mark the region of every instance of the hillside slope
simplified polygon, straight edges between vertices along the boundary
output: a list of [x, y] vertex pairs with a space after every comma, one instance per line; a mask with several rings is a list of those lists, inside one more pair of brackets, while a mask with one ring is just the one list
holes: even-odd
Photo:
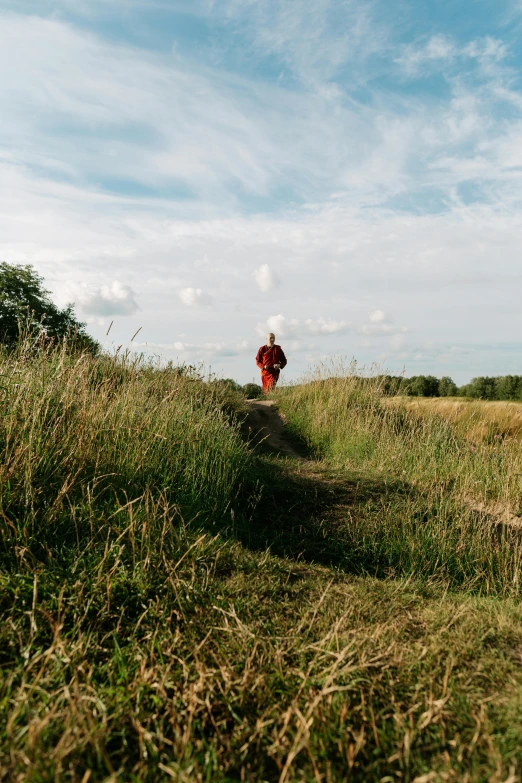
[[[110, 360], [72, 359], [58, 351], [47, 355], [4, 357], [1, 502], [0, 597], [1, 714], [0, 779], [7, 781], [340, 781], [517, 781], [522, 760], [522, 612], [519, 605], [518, 539], [459, 502], [471, 479], [450, 482], [450, 464], [430, 466], [429, 450], [456, 437], [434, 423], [423, 464], [406, 477], [381, 450], [394, 425], [394, 447], [408, 460], [406, 438], [413, 445], [420, 437], [413, 421], [384, 418], [376, 392], [364, 393], [346, 381], [319, 394], [313, 384], [278, 393], [276, 400], [287, 427], [273, 406], [267, 416], [280, 441], [258, 437], [267, 420], [248, 414], [243, 398], [178, 369], [160, 370], [126, 358]], [[252, 427], [249, 444], [240, 435]]]

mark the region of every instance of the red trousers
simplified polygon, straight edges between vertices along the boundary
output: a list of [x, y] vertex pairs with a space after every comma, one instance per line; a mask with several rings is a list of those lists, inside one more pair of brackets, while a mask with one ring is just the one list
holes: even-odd
[[279, 377], [279, 373], [270, 372], [263, 370], [261, 374], [261, 377], [263, 389], [264, 392], [267, 393], [275, 387], [277, 383]]

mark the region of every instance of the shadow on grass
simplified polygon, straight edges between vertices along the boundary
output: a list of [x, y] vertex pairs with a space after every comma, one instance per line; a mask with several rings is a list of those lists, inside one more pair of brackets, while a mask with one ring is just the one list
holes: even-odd
[[380, 578], [417, 576], [427, 585], [434, 583], [479, 594], [520, 594], [517, 582], [519, 555], [522, 547], [521, 530], [504, 527], [500, 537], [495, 523], [485, 515], [477, 516], [466, 506], [447, 498], [444, 493], [429, 493], [403, 480], [330, 472], [324, 464], [303, 460], [270, 456], [266, 452], [254, 461], [256, 482], [262, 488], [261, 497], [250, 520], [237, 520], [232, 534], [245, 546], [253, 550], [269, 550], [273, 555], [336, 569], [345, 573]]
[[[273, 554], [337, 568], [354, 573], [375, 573], [388, 565], [388, 557], [382, 561], [377, 552], [361, 561], [356, 542], [360, 535], [355, 521], [365, 508], [379, 509], [385, 498], [398, 504], [412, 502], [416, 493], [412, 486], [404, 482], [392, 482], [359, 477], [352, 480], [322, 468], [320, 474], [313, 463], [276, 456], [271, 448], [261, 446], [258, 453], [255, 478], [262, 488], [261, 498], [250, 521], [235, 524], [234, 533], [244, 546], [257, 550], [269, 549]], [[303, 453], [306, 447], [302, 444]]]

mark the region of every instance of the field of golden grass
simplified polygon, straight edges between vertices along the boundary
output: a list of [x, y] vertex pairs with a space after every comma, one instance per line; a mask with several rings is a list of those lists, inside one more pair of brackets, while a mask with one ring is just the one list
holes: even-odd
[[522, 436], [522, 402], [476, 400], [464, 398], [437, 398], [405, 397], [400, 396], [382, 399], [385, 404], [395, 408], [400, 408], [423, 417], [430, 416], [439, 416], [453, 424], [457, 432], [468, 440], [477, 443], [491, 442], [500, 439], [504, 440], [511, 439], [518, 441]]

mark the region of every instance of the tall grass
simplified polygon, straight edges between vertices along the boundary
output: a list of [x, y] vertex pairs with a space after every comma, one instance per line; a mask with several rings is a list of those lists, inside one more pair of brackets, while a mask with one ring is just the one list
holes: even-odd
[[[140, 660], [147, 661], [147, 672], [155, 672], [153, 659], [163, 654], [156, 640], [161, 632], [163, 649], [175, 656], [176, 627], [206, 604], [207, 564], [220, 555], [217, 540], [237, 512], [246, 516], [255, 504], [249, 474], [252, 458], [238, 431], [245, 399], [218, 383], [208, 383], [186, 368], [161, 368], [129, 354], [109, 356], [74, 355], [61, 346], [42, 350], [28, 339], [15, 352], [0, 355], [1, 412], [0, 426], [0, 778], [34, 781], [85, 780], [95, 768], [110, 776], [125, 757], [131, 779], [136, 779], [131, 767], [148, 755], [137, 715], [152, 716], [155, 702], [154, 687], [145, 680], [135, 689], [132, 683]], [[129, 731], [136, 745], [127, 751]], [[156, 779], [158, 759], [150, 779]]]
[[[440, 591], [431, 559], [407, 526], [404, 485], [373, 474], [372, 437], [391, 422], [374, 392], [354, 390], [344, 397], [345, 415], [360, 418], [366, 446], [353, 439], [345, 453], [341, 437], [332, 453], [336, 465], [366, 466], [372, 492], [354, 491], [363, 480], [340, 468], [338, 480], [347, 489], [346, 503], [317, 525], [307, 501], [330, 489], [329, 467], [252, 453], [239, 436], [244, 400], [222, 384], [208, 383], [183, 368], [161, 369], [129, 356], [103, 357], [73, 356], [59, 349], [37, 352], [27, 343], [14, 355], [1, 356], [0, 597], [0, 783], [154, 783], [173, 780], [182, 783], [286, 783], [387, 780], [516, 783], [521, 758], [522, 619], [518, 602]], [[345, 552], [334, 569], [318, 565], [314, 544], [304, 552], [299, 542], [282, 557], [258, 546], [267, 529], [274, 539], [287, 528], [306, 528], [307, 524]], [[498, 555], [487, 571], [492, 593], [504, 589], [510, 565]], [[408, 572], [407, 557], [416, 567], [418, 581], [354, 576], [353, 571]], [[280, 398], [303, 432], [309, 430], [293, 391]], [[398, 510], [395, 551], [391, 546], [392, 509]], [[330, 443], [322, 428], [316, 446], [326, 453]], [[330, 421], [337, 421], [335, 395], [328, 397]], [[483, 592], [486, 565], [474, 560]], [[434, 552], [442, 546], [429, 520]], [[463, 530], [462, 547], [476, 541]], [[421, 550], [427, 562], [423, 573], [419, 567]], [[309, 483], [294, 480], [301, 470]]]
[[440, 417], [454, 424], [456, 432], [477, 445], [484, 443], [495, 445], [497, 440], [502, 440], [503, 444], [516, 445], [522, 438], [522, 403], [507, 401], [490, 401], [474, 400], [470, 398], [443, 398], [401, 397], [397, 396], [382, 400], [385, 404], [413, 412], [424, 418], [428, 415]]
[[[353, 563], [372, 572], [423, 574], [446, 580], [453, 584], [500, 594], [520, 593], [520, 539], [513, 517], [522, 505], [520, 477], [522, 473], [522, 450], [520, 442], [501, 436], [474, 444], [451, 422], [436, 414], [418, 415], [396, 401], [392, 406], [382, 394], [378, 379], [361, 379], [348, 367], [324, 366], [317, 369], [316, 376], [305, 383], [279, 389], [277, 400], [291, 427], [331, 467], [345, 471], [360, 485], [364, 500], [346, 523], [345, 534], [348, 548], [353, 554]], [[364, 492], [367, 483], [382, 487], [376, 491]], [[476, 418], [468, 419], [476, 429]]]
[[177, 508], [187, 520], [197, 515], [202, 523], [221, 519], [234, 503], [248, 469], [249, 455], [238, 435], [234, 414], [243, 405], [241, 398], [217, 384], [207, 384], [195, 375], [173, 369], [160, 370], [131, 355], [95, 358], [87, 354], [72, 356], [60, 347], [34, 354], [30, 344], [23, 344], [16, 353], [2, 356], [0, 362], [2, 393], [0, 427], [0, 526], [3, 530], [1, 558], [12, 559], [13, 555], [28, 550], [36, 557], [56, 556], [60, 549], [79, 546], [109, 525], [119, 527], [117, 516], [125, 508], [131, 508], [136, 516], [144, 509], [147, 497], [162, 497], [167, 504]]

